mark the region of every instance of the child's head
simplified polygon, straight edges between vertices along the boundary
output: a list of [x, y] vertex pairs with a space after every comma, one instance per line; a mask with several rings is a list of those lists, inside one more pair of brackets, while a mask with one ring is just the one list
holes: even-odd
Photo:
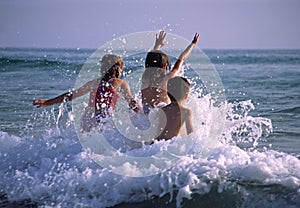
[[185, 99], [186, 99], [190, 89], [190, 84], [189, 82], [186, 78], [177, 76], [168, 80], [167, 88], [167, 92], [169, 97], [171, 101], [175, 101], [177, 102], [182, 101]]
[[108, 82], [111, 78], [120, 78], [122, 72], [122, 68], [118, 65], [113, 65], [112, 67], [108, 69], [106, 73], [102, 76], [103, 78], [101, 79]]
[[147, 68], [149, 67], [162, 68], [166, 68], [170, 66], [170, 62], [169, 58], [166, 54], [161, 51], [157, 50], [153, 50], [153, 51], [148, 52], [145, 63], [145, 67]]
[[124, 67], [124, 63], [121, 57], [113, 54], [107, 54], [105, 55], [104, 55], [100, 61], [101, 67], [101, 74], [104, 75], [105, 75], [107, 71], [113, 67], [118, 66], [122, 68]]

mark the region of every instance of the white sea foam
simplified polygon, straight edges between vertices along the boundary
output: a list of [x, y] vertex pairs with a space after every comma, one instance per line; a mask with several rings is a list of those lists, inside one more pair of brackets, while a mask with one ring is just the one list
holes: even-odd
[[[197, 104], [203, 108], [198, 108], [204, 120], [196, 120], [202, 123], [195, 133], [188, 136], [178, 137], [171, 141], [163, 141], [157, 142], [150, 146], [145, 145], [141, 148], [126, 151], [126, 155], [139, 157], [148, 156], [149, 152], [153, 155], [170, 148], [172, 144], [183, 144], [185, 140], [195, 140], [192, 147], [188, 149], [182, 148], [182, 153], [176, 152], [180, 157], [170, 168], [155, 175], [144, 177], [131, 177], [114, 174], [114, 170], [118, 168], [132, 176], [143, 170], [131, 163], [126, 162], [126, 158], [120, 158], [116, 161], [119, 167], [102, 168], [92, 160], [94, 153], [83, 150], [72, 125], [58, 131], [54, 129], [48, 129], [48, 133], [39, 138], [20, 138], [0, 131], [0, 179], [0, 193], [6, 195], [10, 201], [17, 201], [28, 198], [43, 205], [52, 206], [75, 206], [106, 207], [128, 202], [138, 202], [148, 200], [154, 197], [162, 197], [170, 194], [170, 201], [175, 200], [179, 208], [184, 199], [189, 199], [196, 193], [202, 195], [210, 192], [217, 183], [219, 193], [242, 184], [252, 184], [260, 186], [279, 185], [290, 191], [292, 204], [296, 206], [300, 204], [298, 198], [300, 190], [300, 163], [299, 159], [289, 154], [267, 149], [258, 149], [257, 144], [262, 136], [268, 134], [273, 130], [270, 120], [265, 118], [249, 116], [249, 112], [253, 107], [251, 101], [242, 101], [238, 103], [227, 103], [227, 118], [221, 140], [207, 158], [201, 154], [205, 141], [203, 141], [207, 133], [207, 126], [210, 122], [207, 112], [211, 109], [205, 97]], [[150, 164], [148, 168], [154, 171], [160, 167]], [[249, 189], [246, 195], [251, 195]], [[119, 151], [115, 151], [116, 156]]]

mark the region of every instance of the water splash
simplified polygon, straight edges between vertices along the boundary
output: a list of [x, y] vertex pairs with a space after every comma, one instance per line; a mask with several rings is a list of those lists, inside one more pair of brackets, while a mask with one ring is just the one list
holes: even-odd
[[[32, 119], [31, 128], [39, 132], [37, 125], [44, 119], [44, 124], [50, 124], [43, 128], [47, 133], [39, 137], [33, 135], [29, 138], [10, 135], [4, 132], [0, 132], [0, 158], [2, 162], [0, 166], [1, 171], [0, 194], [6, 197], [9, 203], [29, 199], [41, 206], [76, 206], [107, 207], [125, 203], [135, 203], [144, 201], [144, 203], [161, 203], [168, 207], [182, 207], [195, 206], [200, 203], [212, 203], [232, 205], [247, 207], [253, 203], [253, 197], [261, 192], [265, 199], [261, 197], [256, 205], [277, 206], [299, 206], [300, 174], [300, 160], [288, 154], [270, 150], [260, 151], [256, 148], [261, 139], [272, 132], [272, 125], [270, 120], [266, 118], [250, 116], [254, 106], [250, 100], [223, 104], [227, 109], [227, 117], [221, 141], [208, 158], [199, 157], [208, 128], [211, 123], [209, 114], [213, 111], [207, 95], [201, 98], [191, 96], [189, 103], [193, 109], [200, 109], [194, 113], [201, 116], [203, 120], [197, 120], [201, 127], [192, 135], [174, 138], [174, 141], [186, 140], [196, 138], [196, 142], [192, 149], [171, 168], [159, 174], [153, 176], [138, 178], [127, 177], [114, 174], [108, 168], [102, 168], [91, 159], [91, 152], [83, 151], [76, 135], [72, 122], [72, 115], [65, 104], [61, 105], [58, 112], [51, 109], [41, 111], [39, 116], [36, 111], [36, 119]], [[170, 142], [160, 141], [151, 146], [144, 146], [140, 149], [128, 150], [127, 155], [134, 154], [142, 156], [149, 152], [154, 153], [168, 147]], [[204, 197], [208, 195], [216, 199], [220, 196], [224, 200], [212, 201]], [[194, 98], [199, 102], [191, 102]]]

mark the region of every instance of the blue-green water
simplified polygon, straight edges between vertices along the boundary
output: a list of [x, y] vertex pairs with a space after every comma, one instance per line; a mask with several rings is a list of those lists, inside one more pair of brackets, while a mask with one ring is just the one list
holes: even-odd
[[[94, 51], [90, 49], [35, 49], [1, 48], [0, 53], [0, 86], [1, 90], [0, 117], [0, 144], [1, 172], [0, 193], [3, 199], [1, 203], [19, 202], [27, 198], [39, 205], [59, 206], [74, 205], [105, 207], [123, 203], [149, 201], [153, 196], [164, 202], [170, 200], [162, 198], [170, 194], [179, 193], [169, 205], [174, 206], [174, 200], [184, 199], [182, 207], [195, 207], [200, 198], [204, 206], [210, 203], [217, 207], [231, 206], [242, 207], [300, 207], [300, 122], [300, 50], [204, 50], [215, 66], [222, 80], [229, 106], [235, 110], [235, 114], [244, 118], [248, 121], [252, 119], [262, 132], [256, 138], [257, 146], [251, 143], [253, 127], [248, 123], [243, 123], [249, 132], [243, 132], [238, 128], [225, 129], [225, 144], [211, 156], [212, 160], [200, 161], [193, 159], [191, 163], [184, 163], [183, 168], [175, 167], [171, 172], [145, 179], [129, 178], [114, 175], [94, 164], [82, 150], [68, 115], [72, 107], [68, 103], [63, 110], [63, 116], [58, 118], [59, 108], [55, 106], [39, 109], [32, 107], [33, 98], [51, 98], [72, 89], [83, 64]], [[192, 200], [185, 199], [183, 191], [184, 184], [191, 188]], [[135, 70], [133, 65], [127, 64], [125, 70]], [[171, 181], [169, 185], [175, 188], [165, 186], [165, 180]], [[199, 179], [189, 181], [191, 174]], [[178, 182], [180, 177], [184, 178], [185, 182]], [[242, 145], [250, 142], [252, 147]], [[132, 183], [140, 184], [133, 188]], [[230, 163], [229, 159], [239, 161]], [[239, 155], [237, 159], [229, 158]], [[264, 118], [268, 122], [263, 124]], [[251, 109], [252, 104], [256, 109]], [[226, 158], [224, 163], [222, 156]]]

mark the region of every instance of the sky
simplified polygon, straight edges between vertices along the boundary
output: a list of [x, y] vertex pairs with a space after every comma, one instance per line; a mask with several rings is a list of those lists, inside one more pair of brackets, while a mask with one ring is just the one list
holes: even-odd
[[117, 37], [136, 32], [164, 30], [168, 33], [176, 34], [190, 40], [196, 32], [200, 33], [199, 47], [206, 49], [276, 49], [280, 48], [295, 49], [300, 49], [300, 0], [159, 0], [143, 1], [139, 0], [11, 0], [0, 0], [0, 47], [24, 47], [47, 48], [97, 48]]

